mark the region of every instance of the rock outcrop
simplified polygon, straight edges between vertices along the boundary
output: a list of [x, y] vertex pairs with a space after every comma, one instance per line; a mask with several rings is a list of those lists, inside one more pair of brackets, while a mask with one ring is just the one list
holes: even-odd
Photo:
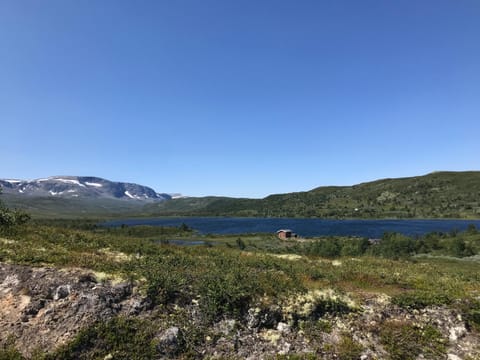
[[[153, 307], [146, 296], [142, 296], [134, 284], [127, 282], [102, 281], [99, 274], [80, 269], [61, 269], [4, 264], [0, 264], [0, 344], [11, 343], [27, 358], [36, 352], [51, 352], [72, 340], [83, 329], [99, 321], [105, 321], [120, 316], [148, 319], [156, 334], [152, 338], [158, 358], [180, 358], [186, 346], [195, 346], [194, 353], [199, 358], [230, 358], [263, 359], [282, 354], [308, 354], [322, 359], [342, 358], [379, 359], [388, 358], [391, 348], [402, 344], [388, 343], [387, 332], [394, 341], [396, 334], [408, 336], [418, 335], [419, 344], [405, 344], [418, 353], [414, 358], [439, 359], [480, 359], [480, 341], [478, 333], [470, 328], [460, 312], [453, 307], [428, 307], [424, 309], [404, 309], [390, 303], [388, 295], [364, 294], [364, 299], [351, 302], [346, 294], [339, 296], [330, 290], [312, 292], [264, 305], [264, 301], [246, 311], [242, 318], [232, 319], [226, 318], [208, 326], [203, 333], [198, 331], [201, 321], [201, 314], [197, 299], [180, 306], [175, 303], [158, 308]], [[180, 312], [186, 321], [178, 323], [172, 322]], [[195, 330], [196, 340], [192, 342], [192, 334]], [[113, 359], [116, 354], [109, 354]]]
[[136, 312], [141, 305], [142, 300], [132, 293], [132, 285], [128, 283], [111, 284], [99, 282], [94, 274], [79, 269], [61, 270], [50, 268], [34, 268], [26, 266], [4, 264], [0, 264], [0, 332], [3, 340], [12, 339], [24, 355], [29, 356], [34, 350], [47, 351], [53, 349], [69, 341], [83, 328], [99, 320], [104, 320], [120, 314], [127, 314]]

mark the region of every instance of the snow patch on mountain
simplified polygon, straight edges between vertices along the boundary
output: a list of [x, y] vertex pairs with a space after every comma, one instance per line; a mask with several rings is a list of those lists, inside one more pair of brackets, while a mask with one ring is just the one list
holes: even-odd
[[149, 199], [149, 196], [145, 194], [142, 196], [136, 195], [132, 195], [128, 190], [123, 193], [129, 197], [129, 198], [138, 200], [145, 199]]
[[77, 180], [71, 179], [53, 178], [51, 179], [54, 180], [59, 181], [61, 182], [74, 184], [80, 186], [85, 187], [85, 185], [81, 183]]
[[180, 194], [181, 193], [174, 193], [172, 194], [168, 194], [170, 195], [172, 199], [176, 199], [187, 198], [188, 196]]
[[99, 183], [87, 182], [85, 182], [86, 185], [96, 187], [102, 187], [103, 185]]

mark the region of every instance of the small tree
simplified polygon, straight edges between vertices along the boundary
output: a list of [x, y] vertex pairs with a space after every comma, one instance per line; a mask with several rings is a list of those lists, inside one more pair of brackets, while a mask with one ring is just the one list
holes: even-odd
[[370, 244], [367, 238], [363, 238], [361, 239], [348, 239], [344, 241], [342, 246], [341, 249], [341, 255], [344, 256], [362, 256], [367, 250]]
[[[24, 224], [30, 220], [30, 215], [29, 215], [23, 211], [15, 209], [16, 210], [12, 210], [6, 207], [0, 199], [0, 232], [5, 233], [10, 232], [17, 226]], [[1, 194], [1, 187], [0, 189], [0, 196]]]
[[382, 256], [382, 257], [395, 259], [402, 258], [406, 258], [410, 256], [415, 254], [415, 241], [410, 238], [398, 233], [394, 233], [386, 232], [383, 236], [381, 242], [376, 246], [370, 247], [373, 255]]
[[469, 224], [467, 229], [467, 233], [470, 234], [474, 235], [478, 233], [478, 230], [475, 224]]
[[310, 254], [328, 258], [334, 258], [340, 256], [341, 246], [337, 238], [329, 237], [331, 238], [322, 239], [311, 243], [306, 249], [308, 254]]
[[449, 245], [449, 249], [451, 254], [456, 257], [466, 257], [474, 255], [475, 253], [469, 244], [467, 244], [463, 238], [459, 237], [454, 237], [451, 241]]
[[237, 246], [240, 250], [245, 250], [246, 246], [245, 242], [240, 238], [237, 238], [236, 242]]

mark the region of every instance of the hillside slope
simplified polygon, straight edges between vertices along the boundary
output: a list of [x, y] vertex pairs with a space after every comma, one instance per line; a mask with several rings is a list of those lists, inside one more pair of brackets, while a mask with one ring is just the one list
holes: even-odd
[[0, 195], [0, 199], [8, 206], [12, 208], [22, 209], [37, 218], [56, 218], [99, 217], [104, 218], [130, 216], [138, 216], [142, 213], [145, 202], [103, 198], [99, 199], [91, 198], [62, 198], [50, 196], [34, 197], [24, 197], [13, 194], [4, 193]]
[[209, 197], [205, 198], [188, 198], [173, 200], [158, 204], [145, 205], [144, 212], [154, 215], [242, 216], [279, 217], [361, 218], [480, 218], [480, 171], [470, 172], [436, 172], [423, 176], [392, 179], [384, 179], [351, 186], [337, 186], [321, 187], [305, 192], [272, 195], [262, 199], [242, 199]]

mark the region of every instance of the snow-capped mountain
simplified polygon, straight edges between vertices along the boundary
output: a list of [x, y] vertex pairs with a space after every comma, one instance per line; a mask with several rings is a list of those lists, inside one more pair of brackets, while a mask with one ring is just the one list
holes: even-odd
[[158, 193], [151, 188], [144, 186], [132, 183], [115, 182], [96, 177], [68, 176], [53, 176], [53, 177], [31, 180], [0, 179], [0, 186], [4, 194], [12, 194], [37, 197], [44, 197], [49, 196], [67, 198], [106, 198], [145, 201], [161, 201], [171, 199], [171, 195]]

